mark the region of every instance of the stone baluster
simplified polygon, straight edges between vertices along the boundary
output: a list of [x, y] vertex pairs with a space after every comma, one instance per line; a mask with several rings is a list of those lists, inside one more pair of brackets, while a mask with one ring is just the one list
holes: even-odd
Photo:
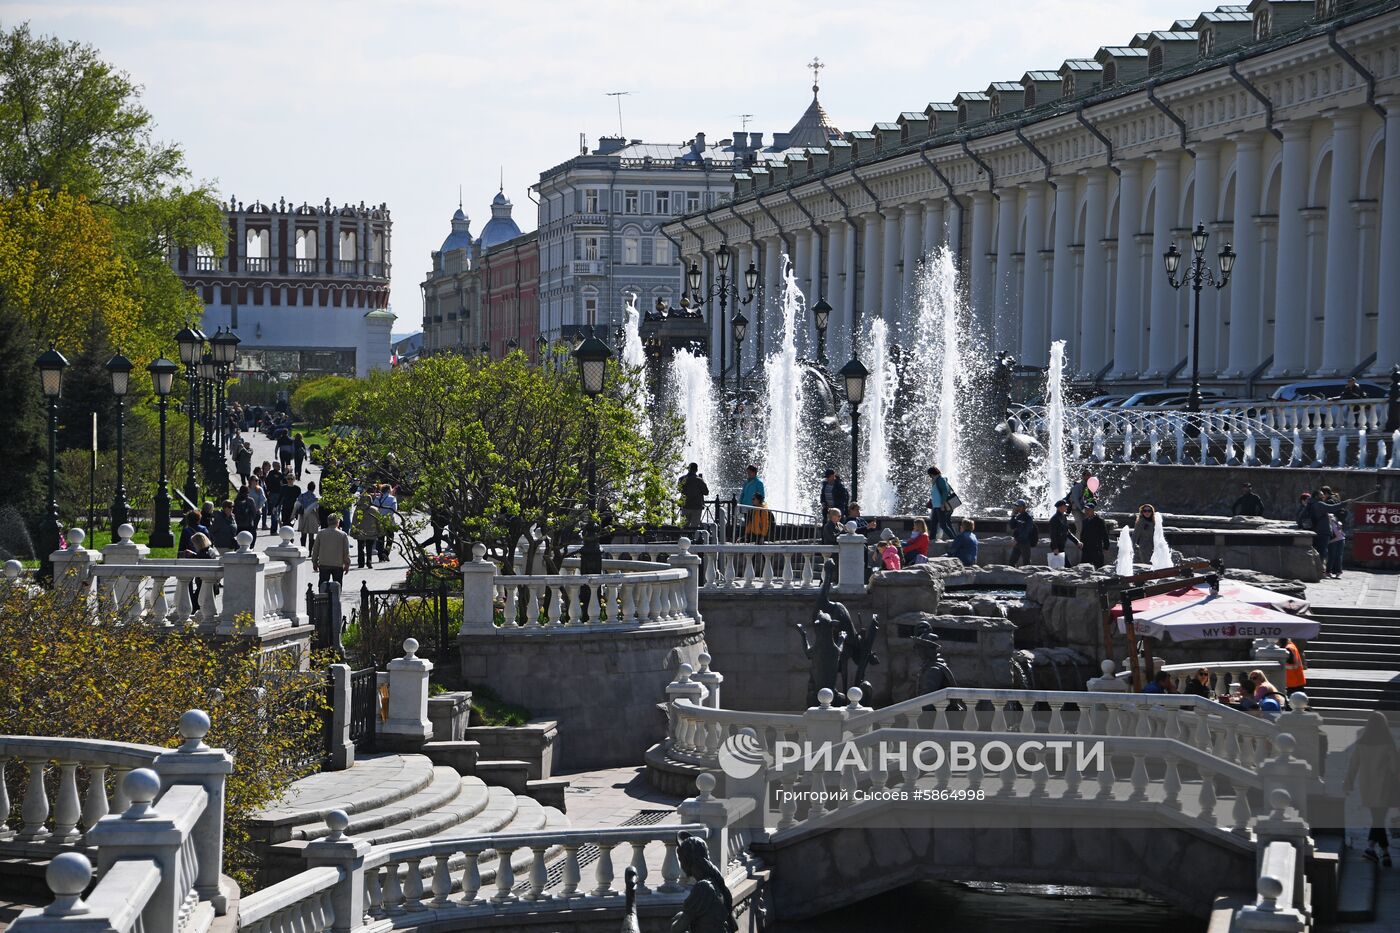
[[195, 608], [191, 596], [189, 579], [176, 575], [175, 580], [175, 606], [171, 621], [177, 623], [185, 623], [193, 617]]
[[1113, 799], [1115, 779], [1111, 758], [1105, 755], [1097, 775], [1098, 791], [1095, 799], [1104, 800]]
[[663, 882], [657, 891], [664, 894], [679, 893], [685, 890], [685, 886], [681, 883], [682, 873], [677, 853], [678, 843], [673, 835], [668, 834], [663, 840], [665, 851], [661, 869]]
[[27, 772], [28, 781], [21, 809], [22, 826], [16, 838], [23, 841], [35, 841], [47, 838], [50, 834], [45, 824], [48, 818], [50, 810], [44, 779], [48, 763], [47, 759], [40, 757], [28, 757], [23, 759]]
[[480, 854], [478, 850], [470, 849], [464, 853], [465, 863], [462, 885], [463, 893], [460, 903], [467, 905], [474, 903], [482, 886], [482, 881], [479, 864]]
[[651, 888], [645, 883], [648, 876], [648, 870], [645, 851], [648, 839], [635, 839], [630, 841], [632, 852], [631, 868], [636, 872], [636, 894], [641, 895], [651, 893]]
[[551, 896], [546, 893], [548, 881], [546, 854], [550, 846], [547, 844], [531, 845], [532, 858], [529, 876], [529, 890], [524, 899], [534, 902], [549, 900]]
[[368, 924], [371, 920], [385, 916], [383, 893], [381, 882], [381, 874], [379, 869], [373, 869], [365, 872], [365, 923]]
[[519, 627], [519, 614], [518, 599], [519, 587], [513, 583], [507, 583], [503, 585], [504, 591], [503, 609], [504, 613], [504, 627], [511, 628]]
[[[162, 573], [153, 573], [150, 610], [150, 617], [153, 622], [164, 623], [169, 622], [172, 611], [166, 595], [167, 584], [170, 579], [169, 575]], [[177, 591], [180, 585], [177, 579], [176, 587]]]
[[1165, 763], [1165, 772], [1163, 780], [1165, 796], [1162, 803], [1167, 807], [1179, 810], [1181, 806], [1179, 796], [1182, 785], [1179, 772], [1178, 762], [1175, 755], [1169, 754]]
[[396, 916], [404, 913], [404, 894], [399, 874], [400, 863], [396, 861], [389, 861], [384, 868], [384, 900], [385, 912], [390, 916]]
[[[84, 833], [110, 812], [106, 786], [106, 774], [108, 767], [105, 763], [94, 762], [87, 765], [88, 787], [84, 800], [81, 824]], [[0, 759], [0, 825], [4, 825], [8, 804], [3, 784], [3, 759]]]
[[638, 619], [635, 587], [629, 584], [625, 584], [619, 587], [620, 595], [620, 611], [619, 620], [629, 624], [638, 624], [640, 620]]
[[228, 905], [220, 887], [222, 866], [226, 785], [233, 768], [233, 759], [225, 750], [208, 746], [203, 741], [210, 728], [210, 719], [204, 711], [195, 709], [185, 712], [179, 720], [178, 729], [182, 742], [178, 747], [157, 757], [152, 767], [166, 783], [199, 784], [205, 790], [209, 803], [197, 821], [192, 832], [198, 866], [194, 887], [200, 898], [213, 903], [217, 914], [222, 915]]
[[551, 626], [568, 623], [568, 618], [563, 616], [563, 590], [561, 586], [555, 585], [549, 588], [547, 592], [547, 624]]
[[1216, 774], [1207, 768], [1199, 767], [1200, 781], [1200, 791], [1198, 797], [1200, 810], [1198, 815], [1204, 821], [1213, 823], [1216, 819], [1215, 812], [1217, 801], [1217, 794], [1215, 786]]
[[600, 897], [613, 895], [614, 868], [612, 858], [612, 852], [616, 843], [600, 839], [598, 843], [599, 854], [595, 870], [595, 884], [592, 894]]
[[686, 723], [676, 707], [676, 700], [686, 699], [698, 705], [702, 704], [708, 693], [706, 686], [692, 679], [693, 669], [688, 663], [682, 663], [678, 669], [675, 681], [667, 685], [665, 692], [668, 704], [671, 738], [673, 743], [684, 745]]
[[59, 760], [59, 786], [54, 807], [54, 817], [53, 840], [59, 843], [70, 843], [76, 841], [82, 836], [77, 827], [81, 817], [81, 807], [77, 784], [77, 776], [78, 762], [71, 760]]
[[527, 595], [525, 609], [525, 626], [530, 627], [538, 627], [542, 625], [540, 617], [540, 599], [542, 591], [542, 585], [531, 581], [526, 586]]
[[403, 887], [404, 899], [404, 908], [409, 912], [417, 912], [423, 910], [422, 897], [424, 889], [422, 880], [421, 861], [418, 857], [409, 857], [404, 864], [405, 871]]
[[578, 853], [579, 847], [578, 843], [566, 841], [563, 845], [564, 855], [562, 877], [562, 885], [557, 897], [562, 900], [566, 900], [584, 896], [578, 889], [581, 878], [581, 870]]
[[683, 568], [688, 572], [683, 584], [683, 613], [696, 622], [702, 620], [699, 595], [700, 591], [702, 561], [698, 556], [691, 553], [691, 539], [682, 536], [678, 541], [679, 553], [672, 555], [667, 562], [674, 568]]

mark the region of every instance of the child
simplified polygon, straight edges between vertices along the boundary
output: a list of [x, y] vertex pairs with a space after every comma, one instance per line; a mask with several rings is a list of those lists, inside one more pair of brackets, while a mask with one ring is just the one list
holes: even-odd
[[894, 541], [888, 540], [882, 540], [876, 545], [883, 570], [897, 570], [902, 569], [900, 550]]

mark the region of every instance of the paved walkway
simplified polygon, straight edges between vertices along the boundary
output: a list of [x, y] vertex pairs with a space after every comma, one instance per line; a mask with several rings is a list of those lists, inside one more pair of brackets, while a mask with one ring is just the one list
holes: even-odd
[[1387, 573], [1359, 570], [1348, 570], [1337, 580], [1328, 579], [1307, 585], [1307, 599], [1317, 606], [1342, 606], [1400, 610], [1400, 573]]
[[[648, 785], [643, 767], [624, 767], [554, 775], [571, 781], [565, 795], [566, 811], [572, 825], [579, 827], [603, 827], [624, 825], [644, 812], [673, 811], [681, 799], [658, 793]], [[676, 817], [668, 817], [664, 822], [677, 822]]]

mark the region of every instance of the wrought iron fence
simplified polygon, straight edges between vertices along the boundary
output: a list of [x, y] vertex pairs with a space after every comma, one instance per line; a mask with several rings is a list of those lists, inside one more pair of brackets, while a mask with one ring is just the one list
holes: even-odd
[[379, 717], [379, 693], [377, 672], [373, 666], [351, 673], [350, 738], [358, 750], [374, 750], [376, 742], [377, 725]]
[[360, 663], [381, 667], [389, 660], [402, 654], [404, 640], [411, 637], [419, 642], [418, 656], [441, 662], [455, 653], [456, 647], [449, 605], [449, 588], [444, 582], [435, 588], [372, 590], [362, 581], [359, 604], [351, 620], [354, 637], [349, 649], [352, 656]]

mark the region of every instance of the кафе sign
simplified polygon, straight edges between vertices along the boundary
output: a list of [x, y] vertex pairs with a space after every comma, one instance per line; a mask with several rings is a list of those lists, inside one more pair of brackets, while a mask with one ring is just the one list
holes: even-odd
[[1360, 562], [1400, 564], [1400, 503], [1354, 502], [1352, 506], [1354, 530], [1351, 536], [1353, 560]]

